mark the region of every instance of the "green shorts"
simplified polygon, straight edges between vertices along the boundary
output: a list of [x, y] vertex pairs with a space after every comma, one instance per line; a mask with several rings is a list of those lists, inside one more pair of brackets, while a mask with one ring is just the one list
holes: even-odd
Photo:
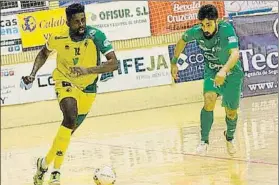
[[238, 72], [232, 73], [226, 77], [225, 81], [223, 85], [217, 88], [214, 84], [214, 79], [217, 72], [212, 70], [206, 70], [204, 77], [204, 89], [203, 87], [204, 94], [208, 92], [215, 92], [220, 96], [222, 96], [222, 106], [228, 108], [232, 110], [235, 110], [239, 108], [240, 99], [241, 97], [242, 87], [244, 75], [242, 72]]

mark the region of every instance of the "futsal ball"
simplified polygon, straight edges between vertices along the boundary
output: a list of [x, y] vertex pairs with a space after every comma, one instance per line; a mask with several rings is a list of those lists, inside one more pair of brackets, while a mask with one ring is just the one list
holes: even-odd
[[114, 185], [116, 180], [116, 174], [114, 170], [110, 167], [109, 166], [105, 166], [101, 168], [98, 168], [95, 170], [93, 178], [95, 183], [97, 184], [95, 185]]

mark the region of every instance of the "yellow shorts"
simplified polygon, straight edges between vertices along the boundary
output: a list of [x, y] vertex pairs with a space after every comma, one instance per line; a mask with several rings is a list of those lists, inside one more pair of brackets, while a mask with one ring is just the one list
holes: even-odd
[[69, 82], [63, 81], [56, 81], [55, 86], [55, 88], [56, 94], [59, 102], [59, 104], [61, 100], [65, 98], [71, 97], [77, 100], [78, 115], [86, 115], [90, 110], [95, 99], [96, 95], [96, 93], [86, 93], [84, 92], [80, 89], [74, 86]]

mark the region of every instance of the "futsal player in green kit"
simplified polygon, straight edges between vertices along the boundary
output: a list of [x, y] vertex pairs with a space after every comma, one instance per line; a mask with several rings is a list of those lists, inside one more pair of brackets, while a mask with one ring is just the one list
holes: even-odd
[[198, 13], [198, 17], [200, 24], [194, 26], [186, 31], [176, 45], [174, 56], [171, 62], [171, 72], [174, 79], [178, 79], [178, 71], [177, 62], [180, 54], [183, 50], [186, 44], [193, 41], [197, 42], [199, 47], [203, 50], [205, 60], [204, 83], [203, 87], [204, 101], [204, 105], [201, 111], [200, 117], [201, 127], [201, 142], [196, 151], [201, 154], [206, 154], [209, 144], [209, 135], [213, 121], [214, 116], [213, 113], [217, 97], [222, 95], [222, 105], [225, 109], [226, 115], [225, 121], [227, 125], [227, 130], [223, 132], [226, 139], [227, 152], [231, 155], [235, 154], [236, 150], [234, 142], [233, 142], [238, 118], [237, 109], [239, 108], [243, 79], [244, 75], [239, 58], [238, 38], [232, 25], [224, 21], [218, 21], [218, 11], [215, 6], [209, 4], [201, 7]]

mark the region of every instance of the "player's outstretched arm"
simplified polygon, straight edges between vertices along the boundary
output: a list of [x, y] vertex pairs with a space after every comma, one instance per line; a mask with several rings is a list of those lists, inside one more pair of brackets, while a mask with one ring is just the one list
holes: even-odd
[[174, 52], [174, 56], [171, 61], [171, 72], [172, 76], [176, 81], [179, 77], [178, 76], [178, 70], [177, 63], [179, 56], [184, 49], [185, 48], [186, 42], [182, 39], [181, 39], [177, 42]]
[[[36, 57], [33, 67], [32, 71], [29, 76], [24, 76], [23, 75], [22, 80], [25, 85], [31, 84], [34, 81], [36, 74], [41, 67], [43, 66], [46, 61], [48, 57], [51, 52], [52, 51], [49, 51], [46, 47], [45, 45], [40, 51]], [[25, 87], [26, 90], [29, 89]]]
[[38, 71], [45, 63], [47, 59], [51, 52], [52, 51], [49, 51], [46, 47], [45, 45], [40, 51], [36, 57], [33, 67], [32, 71], [30, 75], [31, 76], [35, 76]]
[[174, 56], [172, 60], [172, 64], [176, 64], [180, 54], [181, 54], [185, 47], [186, 43], [183, 39], [181, 39], [177, 42], [174, 52]]

